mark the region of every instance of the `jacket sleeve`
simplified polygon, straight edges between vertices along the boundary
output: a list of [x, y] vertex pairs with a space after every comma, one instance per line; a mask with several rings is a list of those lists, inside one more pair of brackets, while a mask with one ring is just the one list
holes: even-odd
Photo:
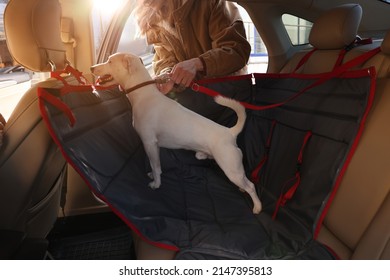
[[161, 43], [156, 43], [155, 45], [154, 43], [155, 54], [153, 60], [153, 69], [155, 74], [158, 75], [171, 72], [173, 68], [173, 66], [179, 62], [175, 58]]
[[153, 44], [155, 52], [152, 65], [155, 74], [158, 75], [170, 72], [174, 66], [180, 61], [176, 56], [173, 47], [179, 45], [178, 42], [173, 42], [171, 36], [169, 38], [163, 28], [155, 26], [154, 28], [149, 29], [146, 33], [147, 42], [150, 44]]
[[204, 71], [206, 76], [221, 76], [233, 73], [241, 69], [247, 64], [251, 50], [251, 46], [247, 40], [244, 25], [237, 8], [233, 3], [222, 1], [212, 1], [215, 3], [212, 7], [211, 13], [209, 19], [209, 34], [212, 41], [212, 49], [204, 53], [199, 56], [206, 68]]

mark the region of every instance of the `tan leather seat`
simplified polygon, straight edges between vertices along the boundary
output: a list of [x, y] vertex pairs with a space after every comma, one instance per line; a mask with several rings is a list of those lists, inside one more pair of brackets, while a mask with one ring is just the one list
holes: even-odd
[[[56, 80], [51, 80], [37, 84], [25, 94], [13, 112], [5, 126], [3, 144], [0, 150], [0, 234], [4, 238], [0, 238], [1, 258], [40, 258], [44, 252], [45, 242], [42, 242], [54, 224], [59, 210], [61, 189], [65, 181], [66, 169], [66, 163], [58, 148], [53, 142], [43, 121], [39, 110], [36, 87], [40, 86], [51, 87], [58, 87], [63, 85]], [[67, 63], [64, 46], [60, 37], [60, 27], [61, 9], [58, 1], [50, 0], [11, 0], [5, 10], [4, 21], [8, 44], [11, 54], [18, 63], [36, 72], [49, 72], [55, 67], [59, 70], [63, 69]], [[34, 242], [40, 243], [38, 247]]]
[[318, 239], [332, 248], [344, 259], [390, 259], [390, 175], [389, 171], [390, 165], [390, 132], [389, 128], [390, 110], [390, 30], [381, 44], [381, 52], [366, 63], [363, 67], [375, 66], [378, 74], [375, 100], [366, 124], [365, 129], [357, 149], [324, 222]]
[[[381, 52], [359, 67], [363, 68], [374, 66], [377, 72], [375, 101], [365, 126], [365, 130], [356, 151], [323, 224], [318, 239], [330, 247], [343, 259], [390, 259], [390, 193], [390, 175], [389, 171], [390, 163], [390, 135], [388, 127], [390, 116], [390, 57], [390, 30], [382, 42], [377, 41], [372, 44], [356, 47], [346, 53], [343, 62], [347, 61], [378, 46], [381, 46]], [[356, 34], [361, 15], [361, 7], [355, 4], [347, 4], [325, 12], [314, 24], [309, 39], [310, 43], [317, 49], [297, 71], [299, 73], [311, 74], [327, 72], [332, 70], [339, 56], [341, 50], [348, 46]], [[286, 73], [294, 70], [303, 56], [311, 50], [296, 53], [281, 71]]]

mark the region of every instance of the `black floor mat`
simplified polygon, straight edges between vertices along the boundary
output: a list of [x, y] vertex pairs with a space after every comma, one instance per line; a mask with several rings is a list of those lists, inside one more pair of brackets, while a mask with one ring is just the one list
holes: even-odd
[[123, 227], [117, 228], [75, 236], [60, 238], [51, 242], [49, 248], [49, 252], [54, 259], [71, 260], [94, 260], [109, 259], [113, 260], [134, 259], [133, 253], [131, 233], [127, 228]]
[[59, 221], [49, 236], [49, 246], [48, 250], [52, 258], [60, 260], [99, 260], [103, 259], [110, 260], [135, 259], [131, 230], [121, 222], [112, 217], [105, 215], [91, 215], [74, 218], [70, 217]]

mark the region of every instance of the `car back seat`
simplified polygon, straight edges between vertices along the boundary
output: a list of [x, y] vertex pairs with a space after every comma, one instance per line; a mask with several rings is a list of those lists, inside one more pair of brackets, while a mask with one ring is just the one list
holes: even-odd
[[[377, 40], [370, 44], [355, 47], [349, 50], [348, 47], [360, 21], [361, 7], [355, 4], [348, 4], [336, 8], [324, 13], [313, 25], [309, 40], [316, 50], [307, 50], [297, 53], [286, 64], [280, 72], [286, 73], [295, 71], [299, 73], [311, 74], [329, 72], [337, 65], [342, 49], [348, 49], [341, 62], [344, 63], [381, 45], [381, 52], [358, 67], [363, 68], [374, 66], [377, 72], [376, 89], [376, 95], [373, 108], [367, 120], [366, 127], [357, 149], [327, 215], [324, 220], [318, 239], [333, 249], [343, 259], [390, 259], [390, 222], [390, 175], [388, 171], [390, 164], [390, 135], [388, 127], [390, 115], [390, 31], [383, 41]], [[307, 56], [307, 60], [303, 61], [303, 56]]]
[[[42, 86], [52, 88], [62, 87], [62, 83], [55, 79], [51, 79], [35, 85], [27, 91], [16, 107], [5, 126], [3, 144], [0, 148], [0, 246], [0, 258], [41, 258], [45, 251], [45, 238], [55, 222], [59, 210], [61, 189], [65, 183], [66, 171], [66, 165], [65, 160], [49, 134], [40, 114], [37, 95], [37, 87]], [[68, 62], [65, 53], [65, 48], [60, 37], [60, 27], [61, 9], [58, 1], [46, 0], [11, 0], [5, 9], [4, 20], [8, 47], [16, 62], [36, 72], [50, 72], [54, 69], [61, 70], [65, 68]], [[68, 83], [76, 83], [75, 79], [68, 77]]]
[[[357, 37], [357, 32], [360, 22], [362, 14], [362, 8], [356, 4], [346, 4], [327, 11], [314, 23], [309, 38], [310, 44], [314, 47], [297, 53], [285, 64], [280, 73], [291, 73], [291, 72], [311, 74], [329, 72], [344, 61], [351, 59], [368, 50], [376, 47], [378, 43], [371, 44], [368, 46], [362, 46], [351, 54], [349, 49], [354, 43]], [[136, 245], [136, 253], [139, 258], [148, 259], [168, 259], [174, 257], [175, 253], [152, 246], [142, 240], [138, 236], [134, 236]], [[337, 246], [324, 237], [327, 230], [326, 224], [323, 228], [319, 237], [324, 243], [329, 244], [331, 248], [336, 247], [335, 250], [342, 258], [350, 258], [352, 253], [346, 254]], [[308, 60], [303, 60], [306, 55]], [[328, 216], [332, 217], [332, 211]], [[348, 232], [348, 226], [344, 229]]]

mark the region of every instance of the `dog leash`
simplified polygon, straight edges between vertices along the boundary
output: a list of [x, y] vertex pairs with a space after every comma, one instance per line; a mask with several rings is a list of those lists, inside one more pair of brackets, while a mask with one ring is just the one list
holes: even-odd
[[[357, 66], [363, 63], [381, 51], [380, 46], [367, 52], [337, 67], [332, 71], [325, 74], [321, 77], [302, 89], [292, 96], [288, 98], [277, 103], [265, 105], [256, 105], [241, 101], [239, 103], [248, 109], [255, 110], [265, 110], [273, 108], [279, 107], [294, 100], [308, 91], [308, 90], [320, 85], [333, 78], [336, 78], [341, 76], [345, 73], [352, 68]], [[197, 82], [192, 82], [191, 86], [190, 86], [193, 91], [205, 94], [214, 97], [218, 96], [222, 94], [212, 89], [206, 87], [202, 85], [202, 80]], [[368, 68], [367, 71], [375, 71], [375, 69]], [[254, 73], [252, 78], [257, 76]], [[227, 79], [231, 77], [225, 78]]]
[[[256, 105], [245, 102], [240, 102], [245, 108], [255, 110], [264, 110], [282, 106], [294, 100], [305, 93], [310, 89], [322, 84], [331, 79], [339, 77], [350, 69], [359, 65], [363, 63], [381, 51], [380, 46], [367, 52], [337, 67], [331, 71], [299, 91], [294, 95], [288, 98], [277, 103], [266, 105]], [[158, 78], [141, 83], [135, 86], [125, 90], [125, 93], [129, 93], [135, 90], [148, 85], [153, 84], [161, 84], [165, 83], [169, 81], [169, 75], [164, 75]], [[216, 91], [206, 87], [196, 82], [192, 82], [190, 86], [194, 92], [198, 92], [214, 97], [221, 95], [220, 93]]]

